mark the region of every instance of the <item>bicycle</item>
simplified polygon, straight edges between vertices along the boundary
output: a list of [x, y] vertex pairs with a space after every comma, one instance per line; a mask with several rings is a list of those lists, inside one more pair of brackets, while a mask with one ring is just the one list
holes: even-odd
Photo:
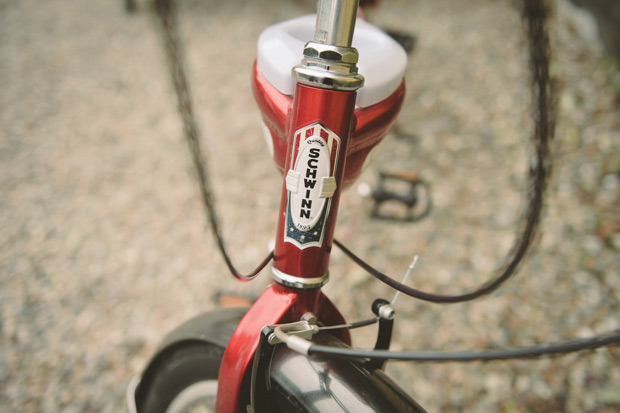
[[[250, 309], [231, 309], [208, 313], [186, 323], [166, 338], [147, 367], [140, 382], [135, 381], [128, 391], [129, 406], [141, 411], [182, 411], [198, 401], [217, 395], [216, 411], [239, 411], [248, 407], [253, 411], [271, 411], [276, 408], [316, 411], [337, 407], [356, 411], [362, 407], [375, 411], [424, 411], [419, 405], [383, 373], [384, 359], [395, 356], [380, 352], [389, 348], [394, 313], [389, 301], [379, 299], [372, 305], [376, 318], [358, 323], [348, 323], [320, 289], [327, 281], [335, 218], [340, 191], [354, 180], [370, 150], [382, 138], [398, 112], [405, 90], [397, 70], [391, 81], [392, 89], [373, 103], [369, 113], [355, 107], [356, 92], [364, 80], [356, 71], [357, 58], [351, 43], [357, 5], [355, 1], [334, 2], [334, 8], [329, 8], [330, 2], [321, 1], [319, 9], [314, 41], [305, 47], [303, 64], [295, 69], [298, 82], [292, 101], [273, 85], [278, 79], [270, 81], [265, 73], [269, 62], [257, 62], [254, 74], [254, 91], [273, 143], [275, 160], [285, 174], [275, 251], [251, 274], [246, 276], [237, 272], [228, 258], [213, 213], [209, 215], [228, 265], [237, 278], [251, 280], [272, 258], [274, 283]], [[379, 322], [379, 332], [374, 354], [341, 350], [347, 360], [307, 358], [308, 353], [335, 352], [352, 344], [348, 329]], [[511, 275], [529, 245], [529, 238], [513, 266], [498, 279], [473, 293], [444, 299], [449, 302], [474, 298], [494, 290]], [[419, 296], [417, 291], [389, 281], [384, 275], [383, 280], [408, 295]], [[367, 132], [366, 139], [351, 138], [354, 115], [357, 120], [357, 131]], [[298, 31], [303, 21], [295, 21], [280, 30]], [[540, 162], [539, 169], [543, 186], [547, 166]], [[387, 36], [369, 28], [377, 39], [388, 42]], [[209, 194], [205, 189], [202, 197], [209, 206]], [[345, 246], [336, 243], [348, 255], [355, 257]], [[421, 295], [421, 299], [439, 299], [431, 295]], [[274, 345], [284, 342], [294, 350]], [[334, 18], [341, 12], [348, 17], [341, 19]], [[356, 261], [373, 274], [374, 269]], [[530, 224], [535, 227], [538, 216]], [[314, 336], [312, 345], [306, 341]]]

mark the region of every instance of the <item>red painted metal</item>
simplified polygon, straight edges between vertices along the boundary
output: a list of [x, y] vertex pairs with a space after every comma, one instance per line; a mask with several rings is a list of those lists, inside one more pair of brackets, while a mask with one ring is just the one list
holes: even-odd
[[[310, 247], [302, 249], [291, 243], [283, 241], [286, 229], [285, 214], [287, 199], [287, 191], [285, 182], [283, 185], [279, 221], [274, 254], [274, 268], [286, 274], [303, 278], [311, 278], [323, 276], [327, 273], [338, 206], [340, 196], [349, 138], [354, 122], [353, 113], [356, 93], [328, 90], [309, 87], [297, 84], [294, 103], [292, 111], [288, 141], [293, 142], [292, 134], [299, 129], [319, 122], [324, 127], [337, 135], [340, 139], [340, 149], [335, 174], [337, 189], [332, 198], [330, 210], [325, 226], [322, 245], [318, 247]], [[287, 157], [284, 170], [290, 169], [292, 148], [287, 148]]]
[[[382, 140], [399, 112], [404, 96], [404, 83], [389, 97], [378, 104], [365, 108], [355, 108], [355, 92], [339, 92], [297, 85], [294, 99], [278, 92], [254, 67], [253, 91], [272, 139], [274, 148], [274, 159], [281, 172], [287, 171], [291, 162], [291, 149], [289, 145], [296, 130], [318, 122], [340, 138], [340, 150], [335, 174], [337, 189], [332, 198], [321, 247], [314, 246], [303, 249], [284, 241], [285, 217], [287, 193], [286, 184], [283, 184], [281, 208], [274, 257], [274, 267], [285, 274], [303, 278], [319, 277], [327, 272], [340, 193], [358, 177], [364, 162], [371, 149]], [[326, 325], [344, 324], [345, 320], [335, 306], [319, 289], [307, 290], [297, 290], [274, 284], [268, 288], [242, 319], [226, 349], [219, 374], [216, 413], [244, 413], [249, 402], [250, 377], [252, 364], [262, 326], [297, 321], [307, 312], [312, 312]], [[347, 329], [334, 330], [343, 342], [351, 345], [351, 338]]]
[[[384, 138], [400, 111], [405, 94], [405, 86], [404, 82], [387, 98], [377, 104], [363, 108], [356, 108], [355, 115], [357, 120], [355, 129], [350, 141], [343, 181], [343, 188], [350, 186], [360, 174], [364, 163], [371, 150]], [[287, 139], [290, 126], [290, 115], [293, 99], [289, 96], [283, 94], [273, 87], [258, 70], [255, 64], [252, 79], [252, 86], [255, 99], [261, 111], [263, 120], [270, 132], [274, 150], [274, 160], [279, 170], [284, 174], [287, 152]]]
[[[218, 378], [218, 388], [216, 413], [230, 413], [245, 412], [249, 400], [250, 378], [253, 359], [258, 343], [260, 330], [266, 325], [299, 321], [302, 315], [309, 311], [313, 313], [327, 325], [337, 325], [345, 323], [344, 318], [333, 304], [319, 289], [303, 291], [289, 289], [275, 283], [267, 289], [244, 317], [237, 328], [226, 349]], [[334, 330], [342, 341], [350, 345], [351, 339], [347, 329]]]
[[[237, 328], [227, 347], [219, 373], [216, 411], [220, 413], [244, 411], [249, 399], [251, 365], [258, 343], [260, 330], [266, 325], [298, 321], [305, 312], [312, 312], [323, 322], [329, 325], [345, 323], [344, 319], [337, 309], [319, 289], [305, 290], [295, 290], [274, 283], [250, 309]], [[352, 92], [337, 92], [298, 85], [291, 115], [290, 127], [287, 133], [291, 135], [300, 128], [312, 125], [318, 122], [340, 138], [340, 150], [334, 174], [338, 188], [331, 199], [331, 208], [326, 223], [322, 246], [300, 249], [293, 244], [284, 242], [284, 211], [287, 195], [286, 183], [283, 184], [281, 212], [275, 251], [274, 267], [290, 275], [301, 277], [316, 277], [326, 273], [330, 252], [341, 185], [344, 171], [348, 140], [355, 122], [353, 115], [356, 93]], [[347, 330], [339, 331], [344, 342], [350, 343], [350, 336]], [[288, 148], [285, 163], [286, 168], [290, 165], [292, 148]], [[288, 143], [294, 140], [289, 136]]]

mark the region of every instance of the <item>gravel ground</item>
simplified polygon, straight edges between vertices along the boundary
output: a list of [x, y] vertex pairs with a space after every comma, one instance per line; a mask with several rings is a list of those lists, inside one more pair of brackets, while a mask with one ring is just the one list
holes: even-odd
[[[0, 410], [27, 412], [122, 412], [125, 385], [139, 372], [165, 333], [186, 319], [216, 306], [214, 294], [225, 290], [256, 297], [269, 282], [268, 273], [251, 283], [238, 283], [228, 275], [204, 223], [204, 215], [153, 18], [142, 3], [142, 12], [128, 17], [118, 1], [0, 0], [0, 191]], [[527, 137], [531, 129], [526, 60], [518, 15], [507, 1], [391, 1], [369, 15], [377, 25], [412, 31], [419, 39], [407, 71], [408, 95], [396, 130], [377, 150], [358, 184], [374, 186], [377, 171], [386, 166], [416, 170], [431, 184], [435, 208], [426, 220], [413, 224], [393, 224], [370, 219], [371, 201], [355, 187], [343, 196], [337, 237], [378, 267], [399, 278], [415, 253], [421, 256], [411, 283], [428, 291], [457, 292], [484, 282], [509, 251], [523, 203]], [[476, 302], [441, 306], [400, 297], [394, 349], [472, 349], [521, 345], [587, 336], [619, 328], [620, 286], [620, 76], [618, 65], [604, 56], [587, 21], [579, 12], [560, 2], [553, 29], [556, 56], [553, 70], [562, 87], [555, 153], [556, 164], [540, 238], [515, 279], [499, 291]], [[239, 267], [250, 268], [265, 255], [273, 230], [281, 182], [264, 145], [259, 116], [248, 87], [256, 37], [267, 25], [308, 12], [312, 1], [181, 1], [181, 21], [193, 92], [226, 237]], [[439, 365], [391, 364], [388, 371], [430, 411], [529, 411], [608, 412], [620, 410], [620, 351], [614, 348], [543, 360]], [[393, 294], [336, 251], [326, 292], [352, 321], [367, 316], [372, 298]], [[374, 330], [355, 332], [355, 344], [369, 347], [374, 341]]]

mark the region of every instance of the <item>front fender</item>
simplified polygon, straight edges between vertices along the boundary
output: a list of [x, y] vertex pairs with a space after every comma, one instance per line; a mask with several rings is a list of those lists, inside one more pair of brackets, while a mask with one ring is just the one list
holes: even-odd
[[[361, 360], [325, 359], [318, 357], [308, 357], [294, 352], [282, 345], [277, 345], [269, 369], [270, 392], [281, 411], [319, 412], [345, 408], [345, 411], [374, 412], [383, 411], [422, 412], [426, 411], [408, 395], [381, 370], [367, 368], [368, 364]], [[248, 308], [227, 308], [212, 311], [199, 315], [187, 321], [166, 336], [147, 365], [141, 377], [136, 377], [130, 384], [127, 391], [127, 404], [129, 413], [136, 413], [135, 400], [140, 391], [140, 383], [149, 381], [158, 363], [179, 346], [198, 341], [214, 344], [223, 348], [227, 345], [237, 325], [246, 312]], [[319, 344], [337, 346], [345, 346], [341, 341], [327, 333], [320, 333], [312, 339]]]
[[238, 324], [247, 311], [248, 307], [238, 307], [213, 310], [194, 317], [178, 327], [165, 337], [156, 350], [141, 376], [134, 378], [129, 385], [127, 391], [127, 406], [130, 413], [136, 413], [136, 396], [140, 394], [140, 383], [149, 381], [159, 361], [166, 358], [168, 354], [179, 347], [196, 341], [210, 343], [222, 348], [226, 347]]
[[[342, 359], [304, 356], [289, 349], [283, 344], [277, 345], [270, 366], [270, 380], [271, 394], [282, 412], [308, 412], [317, 413], [329, 411], [374, 412], [426, 412], [423, 408], [380, 369], [375, 369], [363, 359]], [[320, 333], [312, 339], [319, 344], [339, 347], [345, 346], [341, 341], [327, 333]]]

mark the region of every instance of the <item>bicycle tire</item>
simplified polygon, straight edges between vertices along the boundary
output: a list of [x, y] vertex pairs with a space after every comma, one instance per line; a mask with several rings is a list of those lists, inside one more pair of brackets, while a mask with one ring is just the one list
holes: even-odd
[[137, 411], [148, 413], [173, 413], [190, 412], [199, 406], [205, 408], [199, 411], [214, 411], [217, 391], [217, 381], [220, 365], [226, 348], [211, 343], [203, 342], [192, 342], [179, 345], [172, 349], [163, 357], [159, 359], [149, 383], [143, 383], [137, 401]]

